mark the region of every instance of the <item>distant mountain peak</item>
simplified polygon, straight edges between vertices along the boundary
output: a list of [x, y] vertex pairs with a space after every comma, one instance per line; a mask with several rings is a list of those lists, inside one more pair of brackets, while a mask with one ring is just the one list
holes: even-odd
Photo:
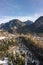
[[33, 22], [29, 20], [28, 20], [24, 22], [26, 26], [27, 25], [31, 25]]

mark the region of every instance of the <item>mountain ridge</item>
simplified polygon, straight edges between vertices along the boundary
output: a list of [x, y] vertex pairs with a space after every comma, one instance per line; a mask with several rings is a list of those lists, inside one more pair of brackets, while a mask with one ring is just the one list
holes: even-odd
[[19, 33], [23, 33], [27, 32], [25, 33], [29, 32], [33, 32], [37, 33], [40, 32], [38, 33], [43, 33], [43, 16], [41, 16], [33, 23], [32, 21], [28, 20], [24, 22], [21, 21], [17, 19], [10, 20], [9, 22], [5, 23], [0, 25], [0, 29], [2, 29], [11, 33], [13, 32], [17, 33], [15, 32]]

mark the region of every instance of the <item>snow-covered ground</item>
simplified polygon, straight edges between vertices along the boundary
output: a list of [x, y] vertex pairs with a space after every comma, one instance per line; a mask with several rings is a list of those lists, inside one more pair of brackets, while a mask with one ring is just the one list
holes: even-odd
[[3, 36], [0, 36], [0, 40], [6, 39], [5, 38], [5, 36], [1, 37]]
[[3, 59], [5, 60], [0, 60], [0, 64], [4, 65], [8, 65], [8, 58]]

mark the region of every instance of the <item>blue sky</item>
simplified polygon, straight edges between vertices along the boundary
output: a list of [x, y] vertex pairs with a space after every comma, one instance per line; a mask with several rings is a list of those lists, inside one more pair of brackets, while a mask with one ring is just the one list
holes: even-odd
[[36, 20], [39, 16], [43, 15], [43, 0], [0, 0], [0, 23], [6, 22], [10, 20], [10, 19], [17, 18], [23, 21], [27, 20], [28, 19], [32, 20], [32, 21]]

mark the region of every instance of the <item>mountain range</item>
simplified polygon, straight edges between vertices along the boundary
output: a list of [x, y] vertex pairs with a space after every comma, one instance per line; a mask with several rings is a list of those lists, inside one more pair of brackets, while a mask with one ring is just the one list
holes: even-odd
[[43, 33], [43, 16], [41, 16], [33, 23], [32, 21], [28, 20], [24, 22], [21, 21], [17, 19], [14, 19], [6, 23], [0, 24], [0, 29], [3, 30], [7, 31], [8, 32], [13, 33], [17, 32], [18, 34], [18, 32], [21, 33], [25, 32], [23, 33], [28, 32], [36, 32]]

